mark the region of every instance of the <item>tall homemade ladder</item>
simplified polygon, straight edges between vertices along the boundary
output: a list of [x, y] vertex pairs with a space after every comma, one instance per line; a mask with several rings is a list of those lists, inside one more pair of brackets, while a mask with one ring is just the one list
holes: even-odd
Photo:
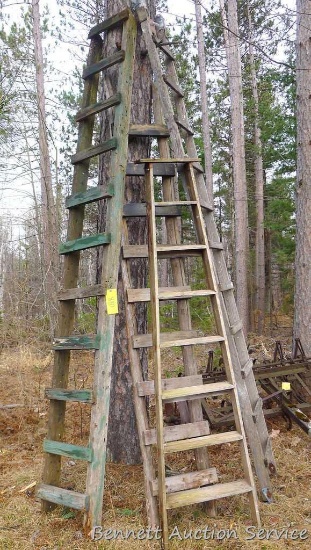
[[[60, 297], [60, 310], [57, 336], [54, 343], [55, 355], [52, 382], [52, 387], [45, 391], [50, 403], [47, 438], [44, 442], [45, 460], [42, 485], [38, 489], [38, 495], [43, 501], [43, 510], [47, 511], [57, 504], [69, 506], [86, 512], [86, 524], [92, 526], [101, 524], [102, 504], [105, 472], [107, 432], [115, 316], [108, 314], [105, 301], [108, 290], [117, 288], [124, 193], [124, 186], [127, 163], [128, 139], [130, 120], [130, 110], [137, 25], [130, 9], [126, 9], [91, 29], [89, 36], [91, 40], [88, 62], [83, 74], [85, 83], [81, 110], [75, 119], [79, 124], [77, 152], [72, 158], [74, 169], [72, 194], [66, 201], [69, 214], [67, 241], [60, 246], [60, 254], [64, 255], [64, 272]], [[66, 402], [90, 403], [91, 409], [91, 419], [89, 443], [87, 448], [63, 442]], [[69, 374], [70, 350], [95, 350], [95, 357], [93, 390], [67, 390]], [[72, 336], [76, 300], [96, 296], [98, 300], [97, 334], [89, 336]], [[98, 246], [104, 246], [103, 266], [99, 284], [89, 287], [78, 287], [80, 256], [80, 251]], [[84, 494], [60, 488], [61, 457], [86, 460], [88, 464], [86, 490]], [[84, 205], [107, 198], [107, 220], [106, 232], [83, 237]], [[110, 151], [111, 180], [107, 187], [87, 187], [90, 159]], [[114, 137], [98, 145], [92, 145], [95, 115], [114, 106]], [[97, 100], [99, 73], [116, 64], [120, 64], [117, 93], [102, 102]], [[102, 40], [100, 33], [109, 32], [117, 27], [123, 27], [121, 48], [107, 58], [102, 59]]]
[[[149, 159], [140, 160], [146, 163], [146, 184], [149, 248], [149, 265], [151, 316], [152, 320], [152, 349], [153, 355], [156, 422], [157, 466], [158, 471], [157, 482], [159, 505], [164, 547], [167, 548], [169, 540], [167, 514], [168, 509], [248, 493], [252, 519], [256, 524], [260, 523], [256, 491], [246, 441], [235, 380], [224, 323], [212, 252], [207, 237], [191, 159], [185, 159], [183, 172], [187, 201], [155, 202], [153, 163], [164, 162], [161, 158], [157, 160]], [[198, 400], [205, 396], [213, 396], [230, 394], [235, 420], [236, 430], [219, 434], [196, 435], [197, 423], [181, 425], [169, 439], [164, 429], [163, 422], [163, 405], [170, 402]], [[179, 475], [167, 479], [165, 465], [165, 454], [184, 451], [235, 442], [239, 442], [244, 478], [225, 483], [211, 484], [211, 472], [189, 472], [187, 476]], [[162, 350], [170, 347], [204, 345], [219, 344], [228, 381], [206, 384], [195, 382], [193, 375], [163, 380], [163, 373], [161, 355]], [[218, 335], [198, 336], [161, 333], [159, 301], [164, 299], [185, 301], [197, 296], [210, 298]], [[159, 258], [172, 256], [184, 258], [195, 255], [202, 257], [206, 290], [194, 290], [170, 288], [159, 289], [158, 265]], [[175, 205], [181, 207], [191, 207], [198, 243], [164, 244], [157, 244], [156, 207], [171, 207]], [[165, 389], [165, 382], [170, 382], [170, 389]], [[174, 489], [173, 482], [177, 484]]]

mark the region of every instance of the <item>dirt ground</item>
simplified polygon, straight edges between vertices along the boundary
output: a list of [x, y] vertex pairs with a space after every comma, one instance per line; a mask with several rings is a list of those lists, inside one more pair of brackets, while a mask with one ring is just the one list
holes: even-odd
[[[3, 350], [0, 360], [0, 549], [34, 549], [119, 549], [160, 548], [158, 540], [146, 540], [147, 532], [140, 534], [145, 540], [134, 540], [129, 530], [146, 529], [146, 521], [142, 467], [108, 464], [102, 526], [104, 530], [113, 529], [122, 530], [126, 539], [92, 541], [83, 530], [83, 518], [81, 513], [59, 507], [50, 515], [41, 514], [39, 501], [35, 495], [35, 484], [40, 482], [43, 458], [42, 443], [46, 433], [47, 403], [44, 397], [44, 387], [50, 385], [50, 368], [52, 357], [50, 352], [29, 347], [22, 347], [14, 350]], [[272, 479], [274, 498], [273, 504], [260, 503], [263, 533], [251, 527], [247, 497], [238, 497], [219, 501], [215, 518], [208, 517], [202, 505], [170, 511], [169, 520], [171, 536], [171, 548], [200, 549], [218, 548], [239, 549], [282, 549], [295, 546], [306, 550], [311, 547], [311, 474], [310, 461], [311, 439], [296, 427], [289, 431], [283, 418], [275, 418], [268, 421], [269, 432], [273, 435], [273, 445], [278, 471], [277, 475]], [[87, 440], [88, 412], [85, 405], [74, 406], [68, 413], [68, 441], [82, 445]], [[63, 486], [82, 491], [85, 477], [85, 463], [63, 459]], [[229, 443], [210, 453], [211, 465], [225, 467], [225, 476], [235, 472], [238, 457]], [[76, 387], [89, 387], [90, 367], [88, 361], [80, 355], [70, 382]], [[269, 354], [269, 345], [262, 346], [255, 339], [253, 344]], [[192, 539], [182, 540], [184, 529], [189, 535], [192, 528]], [[226, 529], [231, 530], [231, 538], [222, 539]], [[11, 408], [3, 408], [4, 405], [18, 405]], [[175, 467], [173, 458], [169, 465]], [[113, 536], [106, 531], [106, 537]]]

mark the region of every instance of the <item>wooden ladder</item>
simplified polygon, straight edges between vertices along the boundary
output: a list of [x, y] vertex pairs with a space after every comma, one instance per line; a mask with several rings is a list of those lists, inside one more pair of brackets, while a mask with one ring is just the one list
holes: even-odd
[[[219, 239], [217, 227], [214, 219], [212, 190], [206, 188], [202, 167], [198, 163], [194, 163], [193, 168], [208, 238], [212, 252], [217, 284], [220, 292], [220, 302], [227, 340], [229, 345], [236, 382], [240, 400], [244, 423], [261, 491], [261, 498], [268, 503], [272, 501], [270, 474], [276, 473], [276, 467], [270, 438], [268, 432], [262, 408], [262, 401], [259, 397], [256, 383], [252, 369], [252, 362], [249, 356], [240, 318], [238, 312], [234, 295], [234, 289], [228, 273], [222, 244]], [[165, 36], [159, 39], [152, 33], [146, 8], [142, 6], [137, 8], [137, 13], [141, 26], [153, 72], [155, 84], [164, 120], [169, 130], [172, 156], [177, 158], [192, 157], [197, 157], [197, 152], [184, 101], [184, 95], [179, 82], [174, 61], [174, 56], [167, 44], [167, 40]], [[164, 58], [161, 62], [159, 51]]]
[[[259, 525], [260, 521], [256, 491], [246, 441], [234, 372], [224, 323], [219, 290], [211, 246], [208, 240], [195, 178], [193, 163], [199, 159], [141, 159], [146, 171], [146, 196], [148, 228], [148, 247], [150, 290], [145, 289], [131, 290], [128, 294], [131, 300], [150, 300], [152, 331], [152, 336], [136, 336], [135, 346], [150, 345], [152, 350], [154, 373], [154, 382], [141, 382], [137, 388], [141, 396], [154, 392], [156, 413], [156, 429], [143, 433], [145, 444], [157, 444], [157, 478], [151, 483], [158, 496], [164, 549], [168, 547], [169, 539], [167, 510], [182, 506], [216, 500], [220, 498], [248, 494], [252, 520]], [[166, 476], [165, 456], [169, 454], [221, 445], [226, 443], [239, 444], [244, 478], [224, 483], [215, 483], [218, 477], [212, 469], [194, 471], [170, 477]], [[173, 347], [192, 348], [198, 345], [220, 346], [227, 380], [221, 382], [205, 384], [197, 371], [195, 375], [163, 379], [162, 350]], [[163, 406], [167, 403], [188, 401], [200, 404], [201, 397], [209, 397], [229, 394], [234, 413], [235, 430], [218, 434], [210, 434], [208, 422], [191, 422], [172, 427], [163, 427]], [[214, 315], [217, 335], [198, 335], [193, 331], [161, 332], [160, 313], [159, 304], [161, 300], [176, 300], [188, 305], [193, 297], [209, 298]], [[202, 259], [205, 281], [205, 289], [193, 290], [189, 287], [175, 287], [159, 288], [158, 261], [162, 258], [175, 258], [184, 259], [198, 255]], [[197, 243], [158, 244], [156, 217], [167, 208], [170, 212], [173, 206], [181, 208], [190, 208], [197, 237]], [[158, 203], [155, 199], [154, 164], [175, 163], [182, 168], [181, 174], [185, 182], [186, 200], [163, 200]]]
[[[106, 447], [115, 315], [108, 313], [105, 300], [109, 291], [113, 292], [117, 287], [124, 193], [124, 185], [127, 166], [128, 139], [130, 123], [130, 111], [137, 24], [130, 10], [126, 9], [92, 28], [89, 34], [91, 41], [87, 65], [83, 72], [84, 88], [82, 107], [76, 117], [79, 127], [77, 151], [72, 160], [74, 167], [72, 194], [67, 198], [66, 205], [69, 210], [67, 241], [60, 246], [60, 254], [64, 255], [64, 272], [60, 297], [60, 307], [58, 327], [54, 345], [55, 355], [51, 388], [46, 390], [46, 396], [50, 401], [48, 431], [43, 447], [46, 454], [43, 475], [43, 482], [38, 489], [38, 495], [42, 500], [43, 511], [47, 511], [57, 504], [85, 511], [86, 526], [101, 525], [106, 456]], [[63, 442], [66, 402], [90, 403], [91, 411], [90, 436], [86, 447]], [[70, 350], [94, 350], [95, 356], [93, 389], [74, 390], [68, 389]], [[97, 334], [72, 336], [76, 300], [96, 296], [98, 301]], [[79, 274], [80, 251], [103, 245], [102, 271], [99, 284], [87, 287], [78, 286]], [[74, 492], [60, 487], [61, 467], [61, 457], [86, 460], [88, 467], [85, 493]], [[106, 232], [83, 237], [84, 208], [86, 204], [107, 198], [107, 221]], [[87, 187], [90, 159], [110, 151], [110, 168], [111, 180], [106, 187]], [[95, 115], [114, 106], [114, 137], [98, 145], [92, 145]], [[117, 91], [106, 100], [97, 101], [99, 73], [116, 64], [120, 64]], [[101, 33], [108, 32], [118, 27], [122, 28], [122, 47], [103, 60]]]

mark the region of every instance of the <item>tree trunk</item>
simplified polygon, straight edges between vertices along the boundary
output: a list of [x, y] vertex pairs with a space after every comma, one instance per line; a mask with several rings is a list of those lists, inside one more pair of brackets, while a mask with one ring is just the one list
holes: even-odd
[[254, 54], [253, 41], [253, 27], [249, 3], [248, 1], [247, 6], [247, 11], [249, 27], [249, 58], [254, 109], [254, 135], [255, 157], [254, 161], [255, 181], [255, 196], [256, 218], [255, 255], [255, 306], [257, 322], [255, 328], [258, 334], [262, 334], [264, 329], [265, 307], [265, 251], [264, 228], [264, 180], [261, 133], [259, 122], [259, 102], [257, 84], [257, 79]]
[[40, 179], [41, 183], [42, 219], [42, 230], [44, 254], [45, 278], [45, 296], [48, 312], [50, 316], [52, 333], [54, 332], [56, 319], [57, 307], [57, 282], [59, 274], [58, 235], [57, 213], [55, 207], [52, 183], [51, 163], [48, 144], [44, 81], [42, 39], [40, 25], [39, 0], [32, 0], [32, 8], [33, 30], [35, 63], [36, 67], [36, 85], [38, 112], [39, 134]]
[[[126, 324], [124, 306], [124, 292], [122, 280], [119, 273], [118, 293], [119, 307], [119, 313], [116, 317], [115, 336], [109, 420], [108, 437], [108, 456], [111, 461], [132, 464], [141, 463], [141, 458], [132, 395], [132, 384], [127, 344]], [[131, 111], [132, 123], [141, 124], [147, 124], [151, 122], [151, 88], [152, 76], [149, 61], [144, 52], [144, 45], [140, 30], [138, 30]], [[141, 202], [145, 199], [144, 178], [132, 177], [126, 178], [125, 202]], [[128, 229], [130, 244], [142, 244], [147, 242], [146, 223], [145, 218], [129, 218]], [[145, 259], [131, 260], [131, 278], [133, 288], [145, 287], [147, 283], [147, 264]], [[129, 142], [129, 160], [150, 156], [150, 142], [148, 138], [134, 138]], [[105, 98], [116, 91], [118, 68], [113, 68], [106, 72], [102, 87]], [[138, 332], [147, 332], [146, 306], [142, 304], [136, 306], [136, 314]], [[124, 9], [127, 3], [121, 0], [106, 0], [106, 18]], [[107, 111], [103, 116], [101, 122], [101, 141], [111, 136], [112, 120], [110, 115]], [[115, 50], [115, 44], [120, 40], [119, 29], [109, 33], [104, 46], [104, 56], [108, 55], [111, 49]], [[109, 164], [107, 156], [100, 161], [99, 184], [104, 185], [109, 179]], [[105, 207], [101, 204], [99, 215], [99, 227], [101, 231], [105, 222]], [[147, 370], [147, 354], [142, 350], [141, 360], [145, 373]], [[153, 0], [150, 2], [151, 18], [153, 14]]]
[[233, 147], [233, 171], [235, 215], [235, 246], [236, 298], [238, 310], [242, 321], [245, 335], [247, 335], [249, 323], [248, 288], [248, 275], [247, 271], [248, 257], [248, 213], [245, 156], [244, 125], [241, 59], [239, 45], [239, 35], [237, 11], [237, 0], [228, 0], [228, 15], [225, 9], [224, 0], [220, 0], [221, 13], [224, 30], [224, 38], [227, 58], [231, 108], [232, 139]]
[[311, 207], [311, 103], [310, 95], [311, 85], [311, 25], [310, 2], [306, 0], [297, 0], [297, 40], [296, 44], [297, 82], [297, 175], [296, 198], [296, 247], [295, 270], [296, 274], [295, 291], [294, 336], [300, 338], [307, 356], [311, 356], [311, 264], [310, 260], [311, 254], [311, 233], [310, 229]]

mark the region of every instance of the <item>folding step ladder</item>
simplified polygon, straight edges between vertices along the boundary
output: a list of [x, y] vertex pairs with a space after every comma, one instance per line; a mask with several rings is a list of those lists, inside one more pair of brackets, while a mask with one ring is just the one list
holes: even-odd
[[[261, 496], [264, 501], [272, 502], [271, 483], [269, 475], [277, 472], [271, 444], [262, 408], [262, 401], [259, 397], [255, 379], [252, 370], [252, 361], [250, 360], [235, 300], [233, 286], [228, 273], [223, 252], [223, 245], [220, 241], [213, 213], [213, 203], [212, 190], [206, 189], [202, 167], [197, 163], [193, 163], [195, 177], [201, 204], [204, 208], [204, 220], [209, 241], [213, 253], [218, 287], [221, 292], [220, 301], [238, 389], [245, 428], [261, 490]], [[161, 33], [161, 39], [157, 39], [151, 31], [148, 13], [145, 7], [141, 6], [137, 8], [137, 15], [140, 22], [154, 76], [155, 85], [161, 106], [164, 120], [170, 132], [171, 152], [174, 157], [182, 159], [186, 155], [190, 157], [198, 157], [192, 131], [187, 115], [183, 92], [179, 83], [173, 54], [168, 45], [162, 28]], [[159, 51], [165, 59], [161, 62]]]
[[[46, 390], [46, 395], [50, 402], [47, 438], [44, 442], [45, 460], [42, 483], [38, 489], [38, 495], [42, 500], [43, 511], [49, 511], [56, 503], [86, 511], [86, 526], [101, 525], [106, 455], [106, 446], [115, 316], [108, 314], [105, 299], [109, 292], [117, 288], [125, 177], [126, 173], [131, 96], [137, 26], [130, 9], [126, 9], [92, 28], [89, 34], [91, 41], [88, 62], [83, 74], [85, 83], [81, 110], [76, 117], [79, 127], [77, 152], [72, 158], [74, 169], [72, 192], [66, 203], [69, 213], [67, 241], [60, 246], [60, 254], [64, 254], [64, 272], [60, 297], [60, 309], [57, 336], [54, 343], [55, 355], [51, 388]], [[89, 403], [91, 407], [90, 439], [87, 448], [63, 442], [66, 403], [71, 401]], [[76, 390], [68, 389], [70, 350], [95, 350], [95, 357], [93, 390]], [[78, 287], [80, 251], [97, 246], [104, 246], [104, 256], [100, 283], [90, 287]], [[89, 336], [72, 336], [76, 300], [96, 296], [98, 300], [97, 334]], [[86, 490], [84, 494], [60, 488], [61, 457], [86, 460], [88, 464]], [[85, 204], [107, 198], [107, 232], [89, 236], [82, 236]], [[106, 189], [102, 187], [87, 187], [90, 159], [110, 151], [111, 180]], [[92, 145], [95, 115], [114, 106], [114, 137], [98, 145]], [[117, 92], [105, 101], [97, 101], [99, 73], [116, 64], [120, 64]], [[102, 59], [102, 32], [109, 32], [118, 27], [123, 27], [121, 48], [107, 58]]]

